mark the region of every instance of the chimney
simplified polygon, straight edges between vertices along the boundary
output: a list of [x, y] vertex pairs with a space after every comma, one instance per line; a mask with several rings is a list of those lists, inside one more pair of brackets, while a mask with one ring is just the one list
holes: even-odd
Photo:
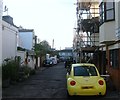
[[11, 16], [7, 15], [8, 16], [3, 16], [2, 19], [8, 23], [12, 25], [14, 25], [13, 22], [13, 18]]

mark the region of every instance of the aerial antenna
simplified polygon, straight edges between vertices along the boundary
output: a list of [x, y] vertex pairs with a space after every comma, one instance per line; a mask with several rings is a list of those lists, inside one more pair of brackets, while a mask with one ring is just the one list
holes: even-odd
[[6, 11], [8, 16], [8, 9], [6, 5], [5, 4], [4, 11], [5, 13]]

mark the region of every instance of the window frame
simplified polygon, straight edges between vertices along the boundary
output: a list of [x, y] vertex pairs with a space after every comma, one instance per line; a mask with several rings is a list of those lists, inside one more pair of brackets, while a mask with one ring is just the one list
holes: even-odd
[[[93, 66], [75, 66], [73, 70], [74, 70], [74, 74], [73, 72], [74, 77], [78, 77], [77, 76], [79, 77], [84, 76], [90, 77], [88, 76], [98, 76], [98, 74], [96, 68]], [[81, 74], [80, 72], [81, 70], [82, 72]], [[79, 69], [79, 70], [78, 71], [78, 69]], [[79, 75], [78, 73], [79, 72]]]
[[105, 8], [104, 10], [105, 7], [104, 2], [101, 2], [100, 6], [99, 6], [100, 18], [100, 24], [103, 24], [105, 19], [104, 20], [105, 15], [104, 11], [105, 13]]
[[110, 61], [111, 67], [115, 69], [119, 69], [119, 55], [118, 57], [119, 53], [119, 50], [117, 49], [112, 49], [114, 50], [110, 50]]
[[[99, 11], [100, 9], [99, 13], [100, 11], [100, 25], [101, 25], [105, 22], [114, 21], [115, 19], [115, 4], [114, 0], [113, 0], [112, 3], [113, 6], [109, 8], [105, 8], [107, 7], [107, 3], [111, 3], [111, 2], [101, 2], [99, 6]], [[114, 18], [107, 19], [107, 12], [110, 12], [108, 11], [113, 11], [113, 15], [112, 13], [113, 16], [110, 16]]]
[[[112, 5], [114, 6], [112, 7], [107, 9], [106, 6], [107, 8], [106, 4], [108, 3], [112, 3], [111, 2], [105, 2], [105, 22], [110, 21], [114, 21], [115, 19], [115, 4], [114, 0], [113, 0]], [[113, 11], [113, 16], [112, 17], [114, 18], [108, 19], [107, 18], [107, 12], [109, 11]]]

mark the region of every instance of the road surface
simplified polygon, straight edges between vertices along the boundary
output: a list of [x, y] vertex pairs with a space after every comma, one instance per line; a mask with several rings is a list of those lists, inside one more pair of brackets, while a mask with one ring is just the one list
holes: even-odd
[[[45, 70], [38, 69], [40, 70], [37, 70], [35, 75], [30, 76], [28, 79], [22, 82], [20, 82], [14, 85], [10, 85], [10, 87], [2, 89], [2, 92], [3, 100], [5, 99], [9, 99], [14, 100], [15, 98], [15, 100], [19, 98], [24, 99], [22, 98], [26, 99], [24, 100], [32, 98], [40, 99], [47, 98], [45, 99], [55, 98], [59, 98], [67, 100], [71, 98], [69, 98], [67, 97], [66, 84], [66, 70], [63, 63], [60, 63], [56, 65], [55, 66], [43, 68]], [[106, 98], [110, 98], [114, 99], [114, 98], [118, 99], [119, 98], [118, 93], [116, 90], [112, 89], [113, 88], [109, 86], [108, 90], [107, 88], [107, 93], [105, 97], [96, 98], [96, 97], [76, 97], [78, 98], [85, 98], [91, 99], [89, 98], [95, 99], [99, 99], [101, 100]], [[77, 98], [75, 97], [71, 97], [74, 99]]]

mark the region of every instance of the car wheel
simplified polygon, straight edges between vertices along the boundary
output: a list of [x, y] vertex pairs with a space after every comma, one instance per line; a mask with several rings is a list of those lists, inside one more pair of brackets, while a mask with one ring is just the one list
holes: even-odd
[[73, 96], [69, 95], [68, 91], [67, 90], [67, 97], [69, 98]]

